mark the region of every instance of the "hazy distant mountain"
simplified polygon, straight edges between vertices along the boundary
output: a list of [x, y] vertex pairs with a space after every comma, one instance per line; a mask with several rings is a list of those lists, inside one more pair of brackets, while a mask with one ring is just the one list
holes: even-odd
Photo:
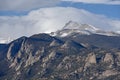
[[[0, 80], [119, 80], [120, 78], [120, 36], [113, 32], [111, 37], [111, 33], [107, 32], [99, 32], [102, 33], [103, 34], [97, 34], [100, 30], [90, 25], [84, 24], [80, 24], [71, 21], [65, 25], [62, 30], [60, 30], [49, 35], [50, 34], [37, 34], [30, 37], [22, 37], [13, 41], [8, 44], [1, 44], [0, 47]], [[106, 35], [107, 34], [110, 34], [110, 36]], [[55, 36], [50, 36], [50, 35], [54, 35]], [[104, 36], [103, 33], [105, 33], [105, 34]]]

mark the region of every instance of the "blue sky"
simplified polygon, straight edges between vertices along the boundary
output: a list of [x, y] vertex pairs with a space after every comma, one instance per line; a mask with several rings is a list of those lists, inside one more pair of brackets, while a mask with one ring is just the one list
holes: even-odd
[[[70, 7], [73, 7], [81, 9], [84, 9], [93, 13], [98, 14], [104, 15], [110, 18], [116, 19], [120, 19], [120, 5], [116, 4], [118, 5], [103, 4], [92, 4], [88, 3], [76, 2], [72, 3], [74, 2], [68, 2], [65, 1], [61, 2], [58, 4], [54, 6]], [[0, 16], [12, 16], [16, 15], [19, 16], [26, 15], [32, 10], [26, 11], [18, 11], [14, 10], [16, 11], [12, 10], [7, 10], [3, 11], [5, 10], [0, 10]]]
[[73, 7], [87, 10], [96, 14], [99, 14], [104, 15], [111, 18], [116, 19], [120, 19], [120, 5], [112, 5], [106, 4], [108, 5], [104, 4], [92, 4], [88, 3], [90, 4], [86, 3], [76, 2], [77, 3], [67, 2], [63, 2], [59, 5], [61, 6], [68, 7]]
[[11, 0], [13, 1], [7, 0], [0, 0], [0, 37], [7, 39], [9, 38], [14, 39], [15, 39], [22, 36], [30, 36], [34, 34], [41, 33], [49, 32], [53, 32], [62, 28], [67, 22], [71, 20], [75, 21], [79, 23], [83, 23], [92, 25], [96, 27], [104, 30], [111, 31], [120, 32], [120, 1], [118, 0]]

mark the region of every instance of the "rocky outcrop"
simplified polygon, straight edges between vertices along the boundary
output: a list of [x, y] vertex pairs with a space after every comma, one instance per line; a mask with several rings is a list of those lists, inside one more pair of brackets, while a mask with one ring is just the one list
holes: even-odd
[[96, 64], [96, 55], [94, 53], [90, 53], [87, 58], [87, 60], [86, 58], [87, 63], [94, 64]]
[[116, 62], [119, 67], [120, 65], [120, 52], [116, 52], [116, 57], [117, 55], [116, 60]]
[[113, 68], [112, 67], [114, 63], [114, 59], [112, 54], [110, 53], [106, 53], [105, 57], [104, 58], [104, 62], [107, 63], [108, 63], [109, 67], [109, 68]]
[[120, 73], [120, 50], [118, 49], [106, 49], [97, 47], [88, 43], [82, 43], [72, 40], [69, 39], [71, 38], [66, 39], [62, 38], [61, 39], [54, 37], [52, 37], [46, 34], [38, 34], [40, 35], [35, 35], [28, 38], [21, 38], [12, 42], [11, 43], [7, 45], [6, 49], [3, 50], [5, 51], [0, 51], [0, 56], [3, 52], [5, 54], [3, 58], [0, 59], [0, 80], [10, 80], [8, 79], [15, 80], [115, 80], [119, 79]]
[[107, 70], [105, 71], [104, 71], [100, 77], [102, 78], [111, 76], [116, 75], [119, 73], [118, 71], [114, 70]]
[[85, 61], [84, 71], [89, 67], [94, 64], [96, 64], [96, 55], [94, 53], [90, 53], [87, 57]]

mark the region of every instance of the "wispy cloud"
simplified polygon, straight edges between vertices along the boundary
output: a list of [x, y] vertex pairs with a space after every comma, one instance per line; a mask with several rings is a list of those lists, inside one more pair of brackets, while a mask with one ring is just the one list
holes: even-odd
[[0, 11], [26, 11], [34, 9], [39, 9], [37, 8], [45, 7], [54, 6], [60, 2], [60, 0], [11, 0], [13, 1], [9, 0], [0, 0]]
[[93, 4], [105, 4], [116, 5], [120, 5], [120, 0], [63, 0], [61, 1], [65, 1], [78, 2], [86, 3]]
[[109, 30], [120, 31], [120, 25], [119, 27], [120, 21], [120, 20], [113, 20], [106, 17], [102, 15], [98, 15], [87, 11], [82, 9], [80, 9], [69, 7], [53, 7], [51, 8], [42, 8], [38, 10], [34, 10], [29, 13], [28, 15], [24, 16], [11, 16], [13, 17], [5, 16], [1, 16], [0, 19], [0, 36], [2, 37], [6, 37], [17, 38], [21, 36], [29, 36], [37, 33], [50, 32], [55, 31], [62, 28], [69, 20], [72, 20], [81, 23], [85, 23], [90, 24], [97, 27], [105, 30]]

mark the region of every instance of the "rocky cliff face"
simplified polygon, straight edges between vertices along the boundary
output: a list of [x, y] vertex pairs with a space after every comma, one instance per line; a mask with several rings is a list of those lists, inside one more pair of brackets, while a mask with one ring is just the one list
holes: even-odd
[[[120, 51], [119, 49], [120, 45], [116, 43], [119, 42], [120, 38], [118, 36], [116, 37], [112, 37], [95, 35], [96, 39], [94, 38], [90, 39], [89, 37], [94, 37], [93, 35], [87, 35], [88, 37], [78, 36], [78, 34], [74, 35], [78, 37], [75, 37], [73, 40], [73, 36], [63, 38], [59, 37], [53, 37], [47, 34], [37, 34], [39, 35], [34, 35], [30, 37], [22, 37], [8, 44], [0, 46], [0, 80], [116, 80], [120, 79]], [[114, 39], [113, 43], [108, 42], [106, 43], [110, 46], [106, 48], [105, 49], [105, 44], [96, 42], [95, 41], [100, 39], [101, 38], [103, 42], [104, 41], [114, 38]], [[113, 45], [119, 45], [115, 47]]]

